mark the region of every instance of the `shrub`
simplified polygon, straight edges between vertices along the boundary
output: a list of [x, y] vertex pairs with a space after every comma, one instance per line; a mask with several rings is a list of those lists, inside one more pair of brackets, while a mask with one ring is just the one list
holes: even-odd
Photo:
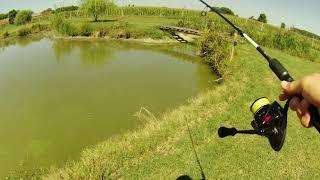
[[92, 33], [92, 29], [90, 25], [91, 24], [85, 23], [81, 24], [77, 29], [78, 29], [77, 35], [84, 36], [90, 36]]
[[51, 19], [51, 23], [54, 29], [58, 32], [65, 35], [72, 36], [76, 36], [77, 34], [76, 30], [77, 31], [75, 27], [71, 25], [72, 24], [62, 19], [62, 17], [58, 15], [54, 15]]
[[227, 14], [235, 16], [233, 15], [235, 15], [233, 11], [230, 9], [226, 7], [215, 7], [215, 9], [219, 12], [223, 14]]
[[16, 16], [15, 19], [15, 24], [18, 25], [23, 25], [31, 22], [32, 18], [32, 16], [33, 12], [29, 10], [21, 10], [23, 11], [19, 11]]
[[50, 29], [49, 28], [49, 26], [47, 24], [35, 23], [36, 24], [32, 24], [31, 28], [33, 33], [34, 32], [37, 33], [43, 31]]
[[9, 23], [10, 24], [14, 24], [14, 21], [16, 16], [18, 12], [17, 11], [13, 9], [14, 10], [12, 10], [8, 13]]
[[216, 74], [220, 77], [222, 77], [224, 73], [227, 64], [226, 63], [228, 59], [229, 61], [230, 55], [230, 43], [226, 41], [225, 37], [223, 37], [215, 30], [212, 30], [208, 31], [204, 34], [200, 43], [200, 54], [211, 67]]
[[262, 15], [261, 13], [257, 20], [264, 23], [267, 23], [267, 16], [263, 13]]

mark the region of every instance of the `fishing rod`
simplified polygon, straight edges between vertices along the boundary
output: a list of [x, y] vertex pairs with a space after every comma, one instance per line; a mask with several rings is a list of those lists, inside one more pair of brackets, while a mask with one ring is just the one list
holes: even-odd
[[[216, 13], [218, 15], [223, 19], [238, 32], [238, 34], [246, 39], [249, 43], [253, 45], [260, 54], [268, 61], [270, 69], [271, 69], [278, 78], [282, 81], [293, 82], [294, 80], [285, 67], [276, 59], [271, 57], [262, 49], [260, 45], [255, 42], [254, 40], [238, 27], [222, 14], [215, 8], [211, 6], [203, 0], [198, 0], [202, 3], [208, 8], [212, 11]], [[311, 105], [309, 109], [308, 109], [310, 113], [310, 121], [311, 123], [317, 130], [320, 134], [320, 117], [319, 113], [317, 109], [314, 105]], [[288, 111], [289, 104], [292, 98], [291, 96], [286, 103], [284, 110]], [[295, 95], [301, 99], [303, 98], [302, 95]], [[283, 112], [286, 113], [287, 115], [287, 112]]]

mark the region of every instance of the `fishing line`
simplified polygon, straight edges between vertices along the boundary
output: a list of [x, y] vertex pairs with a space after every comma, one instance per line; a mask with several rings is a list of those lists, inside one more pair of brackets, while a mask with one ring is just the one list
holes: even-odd
[[191, 130], [187, 119], [188, 118], [184, 117], [185, 122], [187, 127], [190, 140], [194, 154], [195, 155], [198, 166], [201, 173], [202, 180], [206, 180], [206, 177], [202, 166], [198, 155], [196, 150], [194, 140], [192, 136]]

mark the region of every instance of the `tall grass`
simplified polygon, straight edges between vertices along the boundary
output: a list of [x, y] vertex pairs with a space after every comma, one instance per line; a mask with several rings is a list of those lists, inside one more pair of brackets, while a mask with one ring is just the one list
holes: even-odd
[[200, 56], [202, 56], [207, 64], [211, 65], [210, 66], [213, 70], [220, 78], [223, 76], [227, 66], [228, 61], [230, 58], [231, 43], [229, 42], [215, 30], [213, 29], [204, 33], [200, 42]]
[[23, 37], [28, 35], [32, 33], [32, 30], [29, 26], [25, 26], [20, 28], [17, 30], [17, 36]]
[[70, 36], [74, 36], [76, 35], [75, 28], [71, 25], [72, 24], [66, 21], [59, 15], [55, 15], [51, 17], [50, 22], [51, 20], [51, 24], [53, 28], [53, 29], [62, 34]]

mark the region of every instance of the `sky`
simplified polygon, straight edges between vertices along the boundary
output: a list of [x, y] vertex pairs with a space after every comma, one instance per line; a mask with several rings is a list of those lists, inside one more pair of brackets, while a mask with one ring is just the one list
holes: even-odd
[[[228, 7], [241, 17], [249, 17], [253, 16], [258, 17], [260, 13], [265, 13], [268, 19], [268, 23], [279, 26], [281, 22], [285, 22], [288, 28], [293, 26], [298, 28], [307, 30], [320, 35], [320, 25], [319, 21], [320, 13], [320, 0], [308, 0], [304, 1], [298, 0], [207, 0], [208, 3], [214, 6], [223, 6]], [[34, 11], [40, 11], [50, 7], [52, 8], [69, 5], [77, 5], [80, 0], [5, 0], [0, 0], [0, 13], [4, 13], [12, 9], [30, 9]], [[149, 6], [176, 7], [202, 10], [205, 7], [197, 0], [115, 0], [116, 4], [123, 5], [131, 4]]]

